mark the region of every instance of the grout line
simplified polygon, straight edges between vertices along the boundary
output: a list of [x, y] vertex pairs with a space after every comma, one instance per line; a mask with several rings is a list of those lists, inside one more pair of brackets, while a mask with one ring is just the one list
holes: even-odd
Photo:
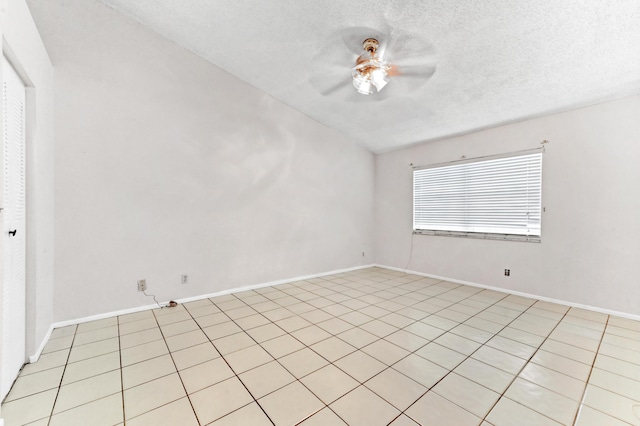
[[[157, 324], [158, 329], [162, 336], [162, 338], [175, 369], [175, 373], [178, 377], [183, 387], [186, 396], [188, 400], [198, 424], [203, 425], [199, 418], [191, 400], [190, 396], [182, 378], [179, 372], [178, 366], [176, 364], [171, 350], [166, 340], [166, 338], [161, 326], [158, 320], [155, 309], [151, 311]], [[193, 321], [193, 318], [186, 308], [186, 307], [182, 308], [190, 315]], [[156, 409], [161, 408], [157, 407], [145, 413], [147, 413]], [[167, 405], [176, 401], [176, 400], [162, 405]], [[176, 323], [168, 323], [164, 325], [174, 324]]]
[[589, 374], [586, 380], [583, 392], [580, 399], [580, 404], [574, 416], [573, 425], [576, 422], [583, 407], [584, 401], [591, 376], [595, 367], [595, 363], [597, 359], [607, 328], [608, 324], [611, 317], [608, 315], [601, 335], [599, 343], [592, 361], [590, 371], [589, 369]]
[[122, 414], [123, 426], [126, 426], [126, 411], [124, 396], [124, 387], [123, 370], [122, 355], [122, 351], [120, 337], [120, 321], [119, 317], [116, 317], [116, 320], [118, 328], [118, 349], [120, 369], [121, 390], [122, 410]]
[[67, 356], [67, 360], [64, 366], [62, 375], [61, 375], [59, 384], [55, 399], [51, 409], [51, 412], [46, 425], [50, 425], [54, 410], [62, 387], [62, 383], [67, 367], [69, 363], [70, 356], [73, 349], [73, 344], [75, 340], [78, 331], [78, 327], [76, 324], [76, 328], [74, 331], [73, 338], [71, 343], [69, 347], [69, 352]]
[[[211, 344], [225, 362], [230, 369], [234, 374], [234, 375], [247, 391], [254, 401], [273, 425], [275, 425], [275, 423], [268, 415], [264, 409], [257, 400], [248, 388], [246, 384], [240, 378], [238, 373], [234, 370], [225, 357], [215, 345], [197, 321], [195, 317], [191, 313], [185, 305], [185, 310], [188, 312], [192, 319], [198, 326], [201, 331], [207, 338]], [[224, 310], [220, 309], [220, 307], [212, 301], [208, 299], [210, 303], [218, 309], [225, 315], [237, 326], [246, 334], [255, 341], [252, 336], [251, 336], [241, 327], [237, 325], [234, 320], [229, 317]], [[235, 410], [226, 414], [215, 421], [216, 421], [252, 403], [247, 404]], [[214, 386], [221, 382], [218, 382], [207, 387]], [[255, 342], [261, 347], [262, 347], [257, 341]], [[245, 302], [245, 306], [248, 306]], [[239, 334], [239, 332], [233, 334]], [[227, 337], [226, 335], [222, 337]], [[235, 352], [230, 352], [233, 353]], [[176, 368], [177, 370], [177, 365]], [[224, 379], [227, 380], [229, 379]], [[186, 392], [186, 387], [185, 390]], [[195, 408], [194, 411], [195, 413]]]
[[[530, 363], [533, 358], [541, 349], [544, 344], [550, 337], [557, 328], [567, 316], [571, 309], [570, 306], [565, 312], [563, 316], [558, 320], [556, 324], [543, 340], [532, 354], [527, 361], [514, 377], [514, 378], [500, 395], [500, 396], [492, 406], [482, 420], [487, 422], [486, 418], [491, 412], [502, 398], [506, 396], [504, 395], [517, 379], [522, 372]], [[539, 411], [532, 408], [524, 405], [514, 400], [510, 400], [516, 403], [522, 405], [526, 408], [552, 420], [553, 421], [557, 421], [543, 413], [539, 412]], [[531, 307], [535, 306], [536, 303], [534, 303], [526, 310], [522, 314], [526, 313]], [[534, 383], [536, 385], [542, 387], [546, 389], [544, 386]], [[550, 390], [555, 393], [557, 392]]]
[[[465, 321], [460, 322], [454, 327], [450, 329], [445, 331], [438, 336], [419, 348], [412, 352], [412, 354], [425, 347], [432, 343], [439, 344], [435, 340], [444, 335], [448, 333], [451, 333], [461, 338], [467, 339], [472, 341], [476, 343], [480, 343], [480, 346], [468, 355], [464, 354], [466, 357], [454, 367], [450, 369], [450, 368], [439, 366], [448, 370], [450, 370], [446, 374], [437, 381], [430, 387], [424, 386], [428, 390], [420, 396], [411, 404], [400, 413], [405, 415], [413, 420], [406, 412], [421, 399], [425, 395], [433, 390], [434, 387], [436, 386], [448, 376], [453, 373], [456, 368], [467, 360], [472, 357], [472, 355], [486, 345], [487, 342], [497, 335], [503, 330], [510, 324], [522, 315], [526, 310], [521, 312], [517, 317], [513, 318], [510, 322], [505, 325], [498, 331], [494, 333], [488, 332], [479, 328], [478, 330], [493, 334], [493, 336], [489, 339], [483, 343], [477, 342], [464, 336], [459, 335], [450, 331], [452, 330], [460, 325], [461, 325], [504, 300], [510, 296], [506, 295], [505, 296], [497, 300], [480, 311], [466, 319]], [[437, 313], [449, 308], [463, 301], [471, 298], [476, 295], [481, 294], [484, 289], [458, 301], [431, 314], [430, 316], [437, 315]], [[457, 404], [438, 394], [438, 395], [475, 416], [475, 414]], [[487, 387], [470, 379], [467, 379], [482, 386], [486, 388]], [[456, 287], [448, 291], [453, 291], [459, 287]], [[448, 349], [457, 352], [453, 349], [444, 346]], [[435, 364], [436, 363], [432, 361], [428, 360], [427, 361], [431, 362]], [[474, 328], [473, 326], [467, 325], [468, 326]], [[399, 372], [403, 375], [405, 373]], [[392, 369], [392, 366], [388, 367]], [[393, 364], [394, 366], [397, 362]]]

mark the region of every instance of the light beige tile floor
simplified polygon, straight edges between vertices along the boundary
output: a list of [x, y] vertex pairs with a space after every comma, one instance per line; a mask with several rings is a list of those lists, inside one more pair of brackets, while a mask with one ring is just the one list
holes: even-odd
[[56, 329], [37, 363], [26, 365], [1, 407], [5, 425], [297, 425], [489, 425], [640, 425], [640, 322], [536, 300], [378, 268], [371, 268], [187, 303], [176, 307], [142, 312]]

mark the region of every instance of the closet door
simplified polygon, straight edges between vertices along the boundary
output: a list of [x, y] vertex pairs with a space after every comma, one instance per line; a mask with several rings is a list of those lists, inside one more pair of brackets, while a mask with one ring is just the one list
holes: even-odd
[[25, 86], [7, 59], [3, 57], [2, 82], [3, 87], [2, 100], [2, 108], [3, 192], [2, 209], [0, 216], [2, 223], [2, 256], [0, 260], [2, 269], [1, 304], [1, 337], [0, 400], [5, 397], [26, 359], [25, 348], [26, 309], [25, 294], [26, 281], [25, 276], [26, 239], [25, 180]]

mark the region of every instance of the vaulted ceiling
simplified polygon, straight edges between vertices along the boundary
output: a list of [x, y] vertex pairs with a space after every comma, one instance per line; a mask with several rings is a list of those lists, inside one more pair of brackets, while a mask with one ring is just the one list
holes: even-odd
[[[524, 2], [419, 0], [305, 0], [99, 0], [105, 4], [133, 18], [171, 40], [318, 121], [349, 135], [374, 152], [381, 152], [599, 102], [640, 92], [640, 1], [636, 0], [541, 0]], [[361, 36], [370, 31], [383, 42], [396, 43], [396, 60], [401, 61], [403, 55], [413, 60], [434, 62], [435, 72], [424, 84], [414, 84], [415, 79], [393, 77], [381, 93], [367, 96], [357, 94], [350, 81], [352, 68], [362, 41]], [[336, 82], [342, 85], [339, 90], [323, 90]]]

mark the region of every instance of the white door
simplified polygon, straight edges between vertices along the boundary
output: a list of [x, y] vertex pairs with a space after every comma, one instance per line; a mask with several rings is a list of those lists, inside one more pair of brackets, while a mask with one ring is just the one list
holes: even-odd
[[8, 61], [3, 57], [2, 78], [3, 82], [2, 99], [3, 130], [2, 141], [3, 158], [2, 162], [3, 194], [0, 216], [2, 224], [2, 258], [0, 258], [2, 274], [0, 313], [1, 318], [0, 383], [0, 400], [4, 399], [26, 359], [25, 342], [26, 315], [25, 294], [25, 248], [26, 244], [25, 183], [25, 87], [22, 81]]

